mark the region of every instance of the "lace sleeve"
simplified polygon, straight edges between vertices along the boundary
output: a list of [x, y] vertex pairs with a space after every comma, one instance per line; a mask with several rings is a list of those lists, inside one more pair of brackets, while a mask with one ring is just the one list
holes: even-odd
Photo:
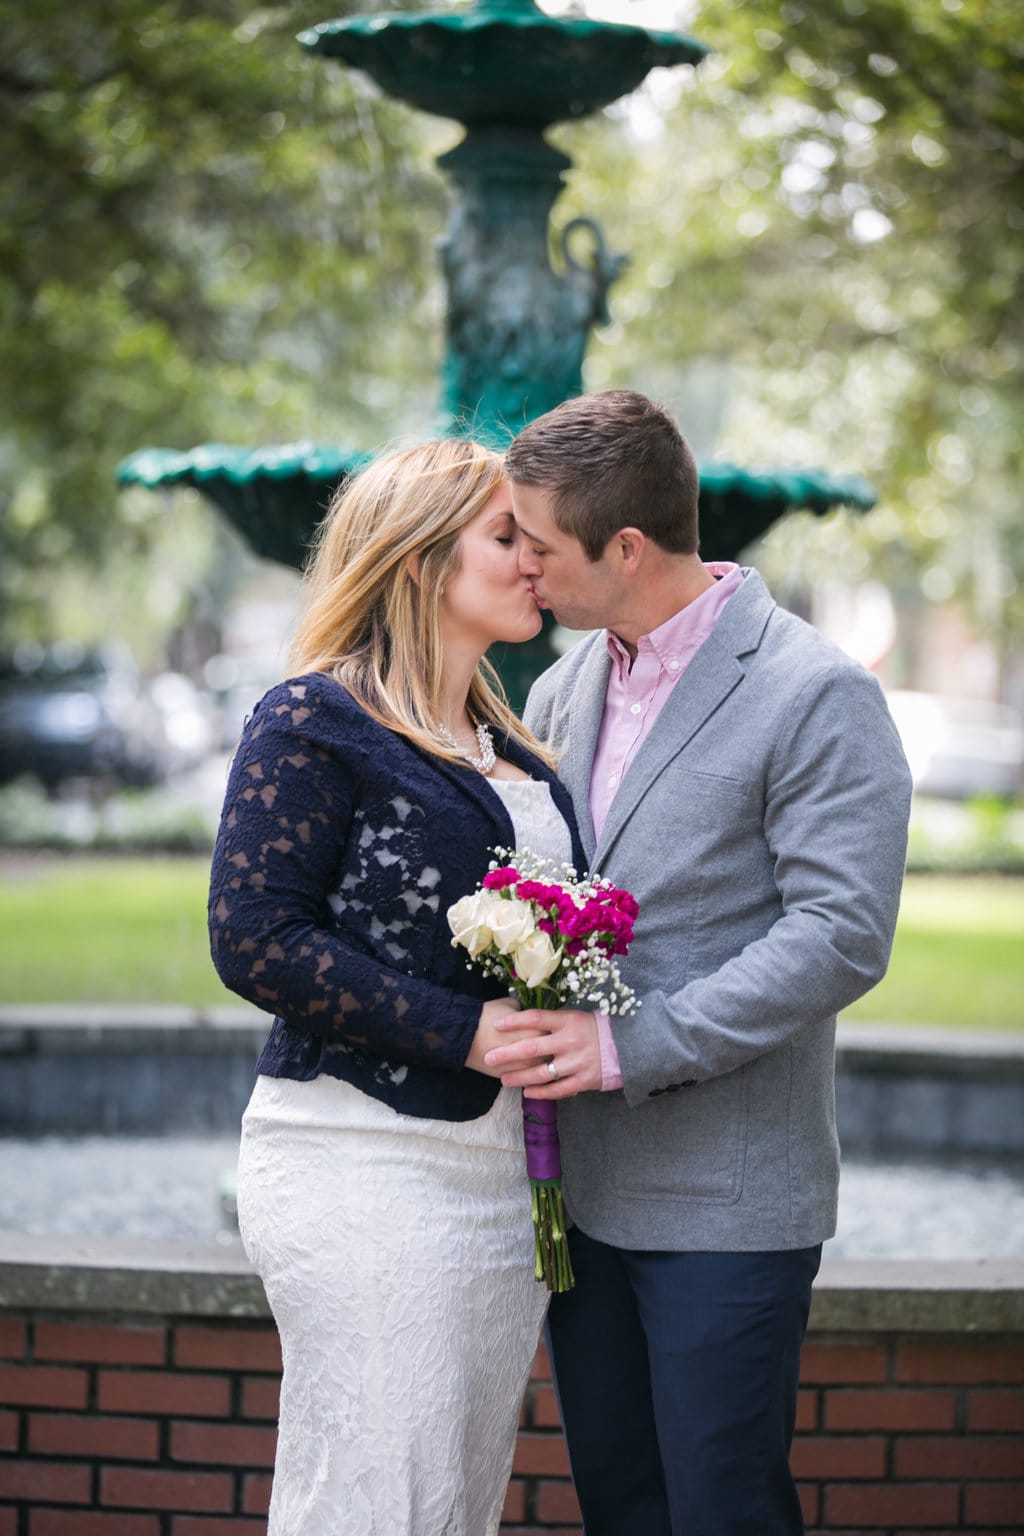
[[353, 818], [352, 768], [338, 748], [336, 721], [331, 731], [330, 711], [308, 683], [288, 683], [266, 696], [245, 731], [232, 764], [212, 866], [209, 917], [212, 960], [228, 988], [291, 1025], [396, 1059], [425, 1062], [454, 1070], [463, 1069], [479, 1018], [481, 1002], [394, 969], [334, 931], [328, 899], [338, 879]]

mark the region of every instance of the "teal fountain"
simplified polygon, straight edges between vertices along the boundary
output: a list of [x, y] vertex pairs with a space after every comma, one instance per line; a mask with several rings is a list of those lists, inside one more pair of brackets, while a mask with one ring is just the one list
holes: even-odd
[[[300, 34], [303, 47], [368, 73], [387, 93], [420, 110], [460, 121], [466, 134], [438, 163], [454, 184], [453, 208], [441, 255], [447, 289], [446, 336], [437, 433], [469, 433], [500, 446], [528, 421], [581, 391], [583, 358], [591, 329], [607, 318], [608, 293], [627, 258], [610, 252], [600, 228], [590, 219], [574, 218], [560, 231], [561, 270], [550, 263], [549, 216], [571, 162], [543, 137], [548, 126], [596, 111], [638, 87], [652, 68], [698, 64], [706, 50], [689, 36], [574, 16], [550, 17], [529, 0], [477, 0], [470, 6], [441, 10], [345, 16]], [[120, 482], [155, 488], [183, 483], [200, 491], [239, 529], [258, 554], [299, 568], [333, 489], [367, 460], [367, 453], [337, 445], [302, 443], [257, 449], [211, 443], [185, 452], [142, 449], [119, 466]], [[788, 510], [803, 508], [820, 514], [841, 503], [867, 509], [875, 498], [864, 481], [811, 470], [756, 474], [716, 461], [701, 468], [702, 551], [707, 558], [732, 558]], [[545, 645], [531, 661], [534, 672], [549, 655]]]

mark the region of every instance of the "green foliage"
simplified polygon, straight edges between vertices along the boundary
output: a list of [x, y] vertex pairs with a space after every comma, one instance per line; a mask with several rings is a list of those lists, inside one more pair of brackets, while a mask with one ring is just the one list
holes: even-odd
[[632, 383], [674, 403], [701, 447], [745, 463], [826, 463], [831, 470], [864, 472], [880, 490], [881, 509], [864, 519], [841, 513], [819, 526], [797, 517], [778, 525], [754, 557], [774, 580], [809, 589], [841, 565], [846, 578], [876, 574], [922, 601], [960, 596], [1006, 655], [1024, 625], [1024, 519], [1021, 515], [1024, 312], [1024, 48], [1016, 0], [700, 0], [692, 30], [717, 51], [698, 71], [676, 71], [654, 87], [660, 105], [560, 130], [560, 141], [577, 159], [563, 213], [600, 216], [615, 247], [626, 243], [636, 257], [612, 300], [616, 322], [590, 356], [587, 385]]
[[1024, 805], [993, 796], [983, 796], [970, 802], [948, 830], [940, 836], [932, 818], [912, 813], [908, 854], [908, 868], [920, 872], [1024, 874]]
[[[700, 0], [686, 26], [716, 51], [700, 68], [659, 72], [635, 99], [551, 134], [576, 160], [555, 221], [591, 213], [633, 261], [611, 296], [613, 320], [590, 348], [586, 385], [633, 384], [674, 404], [698, 447], [751, 466], [814, 465], [868, 475], [882, 495], [875, 514], [785, 519], [756, 552], [757, 563], [794, 600], [841, 568], [848, 579], [882, 574], [908, 601], [962, 600], [1008, 659], [1024, 625], [1024, 464], [1021, 273], [1024, 266], [1024, 73], [1018, 0]], [[454, 138], [451, 127], [386, 100], [359, 74], [305, 55], [293, 35], [331, 12], [317, 0], [253, 9], [248, 0], [0, 0], [0, 623], [8, 634], [57, 625], [51, 571], [109, 548], [149, 550], [161, 513], [155, 498], [116, 497], [112, 469], [121, 456], [150, 442], [180, 448], [215, 439], [252, 444], [313, 437], [368, 448], [432, 419], [441, 349], [441, 283], [433, 244], [445, 221], [446, 190], [430, 159]]]
[[164, 788], [123, 790], [111, 794], [97, 803], [65, 803], [51, 799], [29, 779], [0, 787], [0, 847], [13, 851], [108, 851], [157, 854], [211, 852], [216, 832], [215, 820], [200, 806], [172, 795]]
[[216, 439], [255, 443], [316, 436], [374, 442], [434, 406], [432, 351], [421, 339], [437, 308], [432, 242], [443, 220], [444, 191], [417, 148], [418, 129], [407, 111], [381, 99], [365, 79], [307, 58], [294, 34], [322, 15], [322, 6], [296, 0], [261, 12], [242, 0], [77, 0], [72, 8], [53, 0], [0, 0], [0, 397], [0, 603], [8, 632], [24, 628], [47, 595], [38, 573], [75, 558], [97, 558], [110, 542], [145, 549], [152, 519], [115, 497], [113, 470], [120, 457], [149, 442], [179, 447]]

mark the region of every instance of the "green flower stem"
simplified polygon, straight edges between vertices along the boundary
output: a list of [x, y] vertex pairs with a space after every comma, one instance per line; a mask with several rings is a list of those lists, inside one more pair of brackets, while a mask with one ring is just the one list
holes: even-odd
[[563, 1293], [573, 1288], [575, 1282], [569, 1251], [564, 1208], [560, 1181], [545, 1181], [531, 1180], [532, 1206], [535, 1240], [535, 1279], [546, 1283], [548, 1290], [555, 1293]]

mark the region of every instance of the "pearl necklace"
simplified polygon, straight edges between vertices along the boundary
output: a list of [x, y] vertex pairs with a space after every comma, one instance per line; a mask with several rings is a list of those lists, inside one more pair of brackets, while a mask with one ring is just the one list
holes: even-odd
[[479, 754], [472, 754], [460, 745], [453, 733], [444, 726], [438, 726], [440, 736], [450, 745], [472, 766], [484, 775], [490, 774], [496, 764], [496, 755], [490, 730], [487, 724], [481, 722], [474, 729], [479, 748]]

